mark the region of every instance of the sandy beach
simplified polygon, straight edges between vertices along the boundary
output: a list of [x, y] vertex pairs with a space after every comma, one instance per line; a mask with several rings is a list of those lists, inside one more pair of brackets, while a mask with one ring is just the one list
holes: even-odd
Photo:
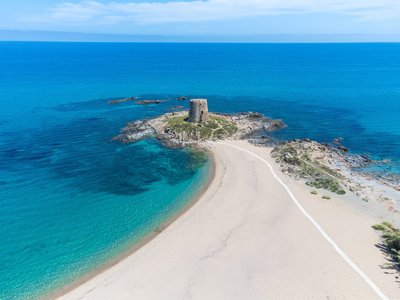
[[269, 156], [270, 149], [253, 146], [244, 141], [207, 143], [214, 156], [215, 164], [215, 177], [197, 202], [157, 236], [142, 247], [118, 263], [64, 295], [59, 299], [400, 299], [400, 282], [393, 270], [383, 268], [387, 261], [384, 255], [376, 245], [380, 240], [378, 234], [371, 229], [371, 225], [381, 222], [383, 216], [370, 214], [363, 207], [345, 197], [333, 196], [328, 200], [310, 194], [311, 189], [283, 175]]

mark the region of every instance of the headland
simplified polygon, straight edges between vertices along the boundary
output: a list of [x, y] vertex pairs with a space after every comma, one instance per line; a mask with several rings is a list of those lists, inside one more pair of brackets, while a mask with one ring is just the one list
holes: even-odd
[[217, 298], [242, 299], [289, 298], [298, 299], [321, 298], [384, 299], [397, 297], [399, 285], [398, 274], [394, 267], [390, 267], [390, 257], [375, 245], [381, 245], [380, 237], [370, 227], [385, 220], [398, 223], [399, 217], [394, 201], [400, 195], [394, 184], [356, 173], [353, 168], [370, 163], [370, 158], [348, 154], [342, 146], [333, 147], [308, 140], [298, 140], [280, 144], [275, 147], [269, 146], [261, 132], [278, 129], [284, 126], [283, 122], [267, 118], [257, 113], [242, 113], [231, 115], [209, 113], [207, 122], [189, 122], [190, 118], [186, 112], [174, 112], [152, 119], [129, 123], [114, 140], [129, 144], [149, 137], [156, 137], [164, 144], [171, 147], [195, 146], [212, 152], [215, 163], [215, 176], [197, 202], [160, 233], [121, 261], [64, 295], [62, 299], [202, 299]]

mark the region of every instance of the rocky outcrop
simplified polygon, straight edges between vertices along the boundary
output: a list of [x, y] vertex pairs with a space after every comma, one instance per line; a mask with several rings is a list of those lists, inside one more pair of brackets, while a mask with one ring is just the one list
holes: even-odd
[[210, 113], [210, 121], [204, 124], [189, 123], [185, 121], [186, 112], [172, 112], [153, 119], [132, 122], [122, 129], [120, 134], [113, 139], [125, 143], [132, 143], [150, 137], [156, 137], [165, 145], [173, 147], [181, 147], [186, 145], [208, 140], [237, 139], [243, 139], [248, 138], [261, 132], [276, 130], [285, 126], [283, 122], [279, 120], [274, 120], [264, 117], [262, 114], [251, 112], [235, 114], [216, 114]]
[[119, 141], [123, 143], [131, 143], [136, 142], [145, 138], [153, 137], [156, 133], [155, 129], [150, 125], [148, 121], [139, 121], [141, 120], [133, 122], [127, 124], [127, 126], [122, 129], [120, 134], [113, 138], [115, 140]]
[[286, 127], [285, 123], [281, 120], [276, 120], [265, 117], [264, 115], [256, 112], [241, 112], [243, 113], [231, 114], [216, 114], [220, 116], [224, 116], [228, 120], [233, 121], [238, 128], [237, 132], [234, 136], [235, 139], [243, 139], [255, 137], [257, 134], [261, 134], [264, 132], [271, 132]]
[[347, 147], [343, 146], [338, 146], [338, 150], [342, 151], [343, 152], [348, 152], [349, 150]]
[[126, 102], [133, 101], [137, 99], [136, 97], [126, 97], [128, 98], [118, 99], [108, 101], [108, 104], [112, 105], [116, 105], [117, 104]]
[[167, 100], [139, 100], [141, 101], [136, 101], [135, 104], [140, 105], [144, 105], [159, 104], [166, 101]]
[[353, 192], [365, 201], [376, 199], [385, 203], [393, 209], [399, 195], [396, 191], [397, 183], [386, 178], [377, 177], [365, 172], [359, 172], [360, 169], [368, 167], [375, 162], [365, 155], [354, 155], [342, 150], [328, 145], [306, 139], [304, 140], [295, 140], [286, 142], [277, 146], [272, 150], [271, 155], [276, 161], [280, 165], [281, 171], [294, 178], [306, 181], [311, 186], [318, 188], [325, 188], [331, 191], [341, 193], [341, 188]]
[[128, 98], [118, 99], [108, 101], [108, 104], [113, 105], [134, 101], [135, 101], [135, 104], [140, 105], [161, 104], [160, 103], [167, 101], [165, 100], [157, 100], [159, 99], [151, 100], [138, 100], [138, 98], [136, 97], [126, 97]]

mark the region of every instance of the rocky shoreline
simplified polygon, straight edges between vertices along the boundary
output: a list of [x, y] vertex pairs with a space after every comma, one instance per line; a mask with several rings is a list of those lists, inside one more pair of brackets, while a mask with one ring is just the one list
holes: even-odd
[[399, 208], [395, 206], [399, 203], [400, 188], [396, 180], [388, 180], [387, 178], [377, 177], [365, 172], [356, 171], [369, 166], [375, 162], [365, 155], [357, 155], [349, 154], [341, 145], [331, 146], [326, 144], [322, 144], [308, 139], [285, 142], [277, 146], [272, 150], [271, 155], [280, 166], [282, 172], [298, 180], [302, 180], [308, 185], [312, 187], [325, 189], [338, 194], [343, 194], [347, 191], [352, 192], [364, 201], [368, 202], [375, 199], [383, 203], [392, 211], [398, 212]]
[[[376, 176], [359, 170], [376, 163], [365, 155], [355, 155], [348, 153], [349, 149], [343, 146], [340, 139], [336, 139], [331, 145], [320, 143], [307, 139], [277, 143], [272, 150], [271, 155], [279, 165], [282, 172], [317, 189], [321, 188], [340, 195], [349, 192], [353, 193], [364, 201], [376, 200], [384, 204], [390, 210], [396, 212], [400, 211], [398, 206], [400, 193], [399, 180]], [[202, 141], [235, 140], [244, 139], [258, 146], [272, 146], [273, 140], [266, 133], [281, 129], [286, 126], [283, 121], [268, 118], [257, 112], [246, 112], [231, 114], [210, 113], [210, 121], [205, 124], [187, 122], [187, 111], [178, 111], [165, 114], [155, 118], [144, 120], [140, 120], [128, 123], [113, 140], [123, 143], [133, 143], [148, 138], [156, 138], [167, 147], [175, 147], [198, 146]]]
[[133, 143], [146, 138], [154, 137], [160, 140], [164, 145], [172, 147], [182, 147], [195, 144], [202, 141], [211, 140], [236, 139], [244, 139], [260, 133], [273, 131], [284, 127], [286, 125], [280, 120], [274, 120], [266, 117], [261, 114], [252, 112], [246, 112], [235, 114], [224, 114], [210, 113], [210, 121], [205, 124], [198, 124], [186, 122], [187, 112], [182, 111], [176, 112], [168, 113], [156, 118], [145, 120], [140, 120], [128, 123], [113, 140], [125, 143]]

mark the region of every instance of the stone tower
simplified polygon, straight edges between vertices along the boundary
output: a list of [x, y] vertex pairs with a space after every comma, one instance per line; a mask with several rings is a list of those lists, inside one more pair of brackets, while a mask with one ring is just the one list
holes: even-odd
[[189, 117], [188, 121], [191, 122], [204, 123], [208, 122], [209, 118], [208, 109], [207, 99], [192, 99], [190, 102], [189, 113]]

